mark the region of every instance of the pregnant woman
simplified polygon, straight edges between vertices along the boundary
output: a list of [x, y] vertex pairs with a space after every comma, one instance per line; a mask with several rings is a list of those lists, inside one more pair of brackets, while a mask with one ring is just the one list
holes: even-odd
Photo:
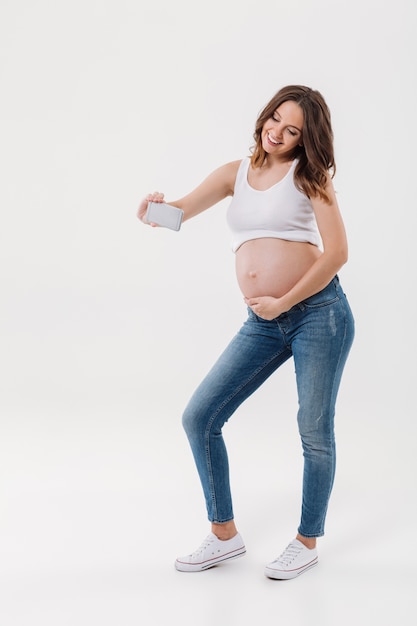
[[[324, 534], [325, 520], [335, 472], [334, 420], [336, 399], [343, 371], [354, 336], [354, 319], [336, 273], [347, 260], [347, 239], [332, 183], [335, 167], [330, 112], [321, 94], [305, 86], [291, 85], [281, 89], [264, 108], [257, 119], [251, 156], [219, 167], [188, 195], [168, 203], [184, 210], [184, 220], [190, 219], [228, 196], [232, 197], [227, 214], [236, 260], [237, 280], [248, 309], [248, 318], [191, 397], [182, 418], [203, 488], [211, 531], [199, 548], [190, 554], [176, 559], [175, 566], [179, 571], [196, 572], [244, 555], [246, 548], [235, 524], [229, 480], [228, 456], [222, 434], [223, 425], [249, 396], [288, 359], [294, 359], [299, 408], [297, 418], [304, 459], [301, 517], [295, 536], [279, 556], [265, 567], [265, 576], [277, 579], [294, 578], [318, 563], [316, 540]], [[164, 202], [164, 194], [154, 192], [140, 203], [138, 218], [145, 222], [148, 202]], [[262, 427], [259, 415], [253, 427]]]

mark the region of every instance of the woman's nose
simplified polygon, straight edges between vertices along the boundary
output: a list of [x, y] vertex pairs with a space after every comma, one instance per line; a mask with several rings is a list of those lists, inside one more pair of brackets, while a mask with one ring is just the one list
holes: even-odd
[[279, 138], [282, 134], [282, 130], [283, 130], [282, 124], [278, 123], [276, 123], [274, 127], [274, 132]]

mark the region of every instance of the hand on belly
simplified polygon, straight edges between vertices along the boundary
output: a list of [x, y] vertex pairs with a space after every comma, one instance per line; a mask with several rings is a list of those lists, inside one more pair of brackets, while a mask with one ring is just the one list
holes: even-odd
[[256, 315], [262, 318], [267, 320], [271, 320], [279, 316], [284, 310], [280, 304], [280, 299], [269, 296], [261, 296], [250, 298], [244, 297], [245, 302], [253, 311]]

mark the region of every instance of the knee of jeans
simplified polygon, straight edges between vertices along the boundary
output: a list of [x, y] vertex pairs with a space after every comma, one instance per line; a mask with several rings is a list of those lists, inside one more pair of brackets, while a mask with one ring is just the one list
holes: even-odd
[[333, 456], [335, 449], [335, 443], [334, 436], [330, 433], [325, 433], [318, 431], [311, 431], [307, 432], [300, 432], [301, 439], [304, 455], [311, 458], [316, 457], [324, 457]]
[[182, 419], [182, 425], [187, 435], [189, 431], [192, 430], [193, 418], [193, 414], [187, 409], [183, 412]]
[[304, 451], [317, 456], [332, 453], [334, 449], [334, 438], [333, 429], [323, 415], [316, 416], [306, 415], [300, 412], [298, 416], [298, 421], [299, 431]]
[[221, 434], [221, 426], [219, 426], [218, 421], [214, 419], [213, 413], [210, 409], [210, 407], [198, 402], [191, 401], [183, 412], [182, 419], [182, 425], [189, 439], [199, 439], [210, 434], [212, 435]]
[[335, 449], [334, 440], [327, 438], [320, 438], [309, 436], [302, 436], [302, 445], [304, 456], [311, 459], [316, 458], [316, 459], [320, 458], [333, 457]]
[[192, 406], [188, 405], [185, 410], [182, 416], [182, 425], [188, 437], [195, 435], [200, 431], [200, 426], [201, 421], [200, 417], [199, 412], [195, 410]]

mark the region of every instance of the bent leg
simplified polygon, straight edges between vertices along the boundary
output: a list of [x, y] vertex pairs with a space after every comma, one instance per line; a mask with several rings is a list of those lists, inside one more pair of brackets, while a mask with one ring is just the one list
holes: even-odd
[[284, 342], [279, 328], [274, 321], [268, 322], [260, 319], [250, 312], [247, 320], [194, 393], [184, 412], [183, 425], [189, 440], [204, 492], [209, 520], [216, 523], [223, 523], [233, 519], [233, 512], [230, 488], [228, 458], [222, 432], [223, 425], [237, 409], [291, 354]]

